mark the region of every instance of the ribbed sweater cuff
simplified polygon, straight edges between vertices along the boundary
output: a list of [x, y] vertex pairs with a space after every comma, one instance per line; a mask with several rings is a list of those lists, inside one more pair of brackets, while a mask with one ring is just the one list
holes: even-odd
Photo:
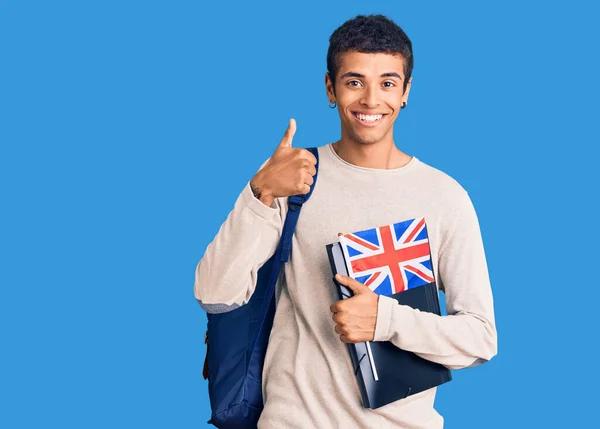
[[398, 302], [394, 299], [380, 294], [378, 301], [378, 311], [375, 328], [374, 341], [389, 341], [391, 334], [391, 329], [393, 310], [397, 303]]

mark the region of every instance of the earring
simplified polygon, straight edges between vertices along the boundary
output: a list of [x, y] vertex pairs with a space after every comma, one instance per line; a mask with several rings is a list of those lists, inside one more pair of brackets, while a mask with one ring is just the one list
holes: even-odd
[[329, 105], [330, 108], [333, 109], [338, 105], [334, 102], [330, 102]]
[[403, 102], [401, 108], [402, 109], [403, 109], [407, 106], [407, 102]]

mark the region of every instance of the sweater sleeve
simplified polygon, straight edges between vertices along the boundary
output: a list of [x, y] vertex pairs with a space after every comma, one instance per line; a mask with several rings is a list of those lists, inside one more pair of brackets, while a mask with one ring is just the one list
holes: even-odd
[[[238, 197], [232, 209], [212, 241], [207, 247], [196, 268], [194, 286], [194, 295], [203, 309], [209, 313], [219, 313], [231, 310], [249, 301], [256, 287], [258, 270], [275, 252], [281, 235], [287, 211], [287, 198], [275, 198], [271, 207], [267, 206], [254, 196], [249, 181]], [[259, 170], [267, 163], [268, 159], [262, 165]]]
[[462, 189], [453, 218], [453, 225], [441, 246], [439, 253], [438, 274], [441, 285], [440, 289], [445, 292], [447, 315], [443, 316], [414, 309], [410, 306], [402, 305], [392, 298], [380, 295], [374, 341], [390, 341], [398, 347], [412, 352], [428, 360], [439, 363], [451, 369], [456, 369], [479, 365], [489, 360], [497, 354], [497, 337], [492, 295], [486, 259], [477, 215], [467, 192]]

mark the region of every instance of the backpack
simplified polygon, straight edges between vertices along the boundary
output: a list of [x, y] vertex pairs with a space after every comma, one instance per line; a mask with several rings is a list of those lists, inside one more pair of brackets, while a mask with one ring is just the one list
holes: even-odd
[[288, 210], [280, 241], [275, 254], [261, 266], [258, 271], [256, 287], [248, 303], [225, 313], [207, 313], [208, 320], [205, 341], [207, 349], [203, 374], [204, 378], [208, 380], [208, 387], [211, 410], [211, 419], [207, 422], [221, 429], [255, 429], [263, 408], [262, 385], [262, 374], [265, 355], [275, 313], [274, 291], [282, 263], [287, 262], [291, 251], [292, 239], [302, 206], [310, 198], [317, 180], [319, 160], [317, 147], [307, 148], [317, 159], [317, 173], [313, 176], [314, 181], [308, 193], [288, 197]]

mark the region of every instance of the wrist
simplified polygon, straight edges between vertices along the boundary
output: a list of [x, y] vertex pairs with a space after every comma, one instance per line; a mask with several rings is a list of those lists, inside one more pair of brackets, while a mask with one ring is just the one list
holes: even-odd
[[271, 192], [261, 179], [261, 177], [257, 175], [250, 181], [250, 185], [253, 195], [264, 204], [270, 207], [272, 205], [274, 198]]

